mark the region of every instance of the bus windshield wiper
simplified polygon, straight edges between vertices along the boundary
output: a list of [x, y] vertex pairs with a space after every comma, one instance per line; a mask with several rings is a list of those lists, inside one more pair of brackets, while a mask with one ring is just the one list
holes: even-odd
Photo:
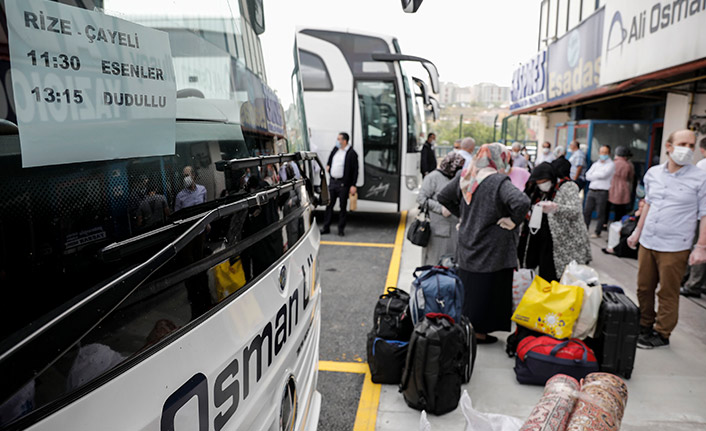
[[[306, 178], [286, 182], [237, 201], [221, 206], [206, 213], [190, 225], [184, 232], [145, 261], [103, 285], [57, 314], [36, 329], [23, 333], [21, 337], [11, 336], [0, 348], [0, 374], [4, 379], [0, 395], [0, 403], [5, 401], [26, 384], [44, 371], [99, 324], [118, 307], [147, 279], [206, 229], [208, 224], [247, 208], [265, 205], [273, 198], [308, 183]], [[273, 163], [280, 160], [315, 160], [321, 167], [321, 163], [315, 153], [299, 153], [292, 155], [286, 155], [262, 157], [242, 160], [248, 166], [257, 166], [260, 161], [264, 163]], [[322, 169], [322, 200], [328, 201], [325, 174]], [[118, 250], [128, 244], [124, 241], [107, 247], [113, 250]], [[239, 169], [242, 165], [237, 160], [230, 163], [227, 168]]]

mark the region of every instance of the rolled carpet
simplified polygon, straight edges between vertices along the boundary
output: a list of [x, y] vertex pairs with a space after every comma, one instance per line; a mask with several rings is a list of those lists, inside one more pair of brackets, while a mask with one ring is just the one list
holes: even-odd
[[609, 373], [591, 373], [583, 380], [580, 393], [571, 415], [566, 431], [612, 431], [619, 430], [627, 403], [628, 395], [627, 386], [621, 378]]
[[561, 431], [565, 430], [570, 419], [571, 413], [575, 406], [577, 393], [579, 389], [579, 383], [572, 377], [558, 373], [547, 381], [542, 397], [537, 404], [524, 424], [519, 431]]

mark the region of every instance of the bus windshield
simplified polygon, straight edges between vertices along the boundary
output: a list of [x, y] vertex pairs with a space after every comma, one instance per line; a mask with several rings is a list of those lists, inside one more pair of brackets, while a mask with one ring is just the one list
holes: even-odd
[[[312, 164], [294, 156], [283, 159], [282, 154], [309, 149], [302, 109], [286, 118], [275, 93], [267, 87], [259, 39], [237, 1], [205, 2], [197, 17], [189, 15], [193, 2], [105, 0], [105, 13], [168, 32], [176, 77], [176, 135], [173, 154], [24, 167], [20, 137], [14, 114], [0, 120], [0, 167], [4, 175], [0, 192], [0, 275], [8, 313], [4, 313], [0, 327], [0, 358], [4, 367], [13, 362], [17, 373], [0, 388], [0, 425], [41, 416], [46, 409], [57, 409], [77, 391], [87, 391], [95, 380], [114, 368], [130, 365], [208, 313], [244, 292], [304, 236], [310, 227], [312, 198], [307, 177]], [[90, 316], [73, 330], [63, 331], [45, 349], [17, 359], [17, 349], [42, 329], [71, 314]], [[145, 276], [133, 284], [124, 281], [131, 277], [145, 270]], [[238, 167], [231, 162], [259, 158], [248, 166]], [[98, 299], [108, 305], [86, 307]], [[9, 70], [9, 58], [1, 57], [0, 62]], [[150, 266], [155, 256], [166, 256]], [[5, 35], [0, 44], [9, 45]], [[294, 139], [290, 147], [286, 136]]]

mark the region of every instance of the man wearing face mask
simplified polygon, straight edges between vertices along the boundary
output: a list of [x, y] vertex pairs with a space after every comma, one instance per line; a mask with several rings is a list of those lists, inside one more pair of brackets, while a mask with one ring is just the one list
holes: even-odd
[[[640, 334], [637, 347], [648, 349], [669, 345], [669, 338], [678, 321], [679, 295], [681, 280], [688, 263], [694, 265], [706, 262], [706, 175], [692, 163], [696, 137], [692, 131], [682, 130], [671, 133], [666, 143], [668, 162], [650, 168], [644, 178], [646, 202], [635, 230], [626, 242], [634, 249], [639, 243], [637, 293], [640, 309]], [[700, 225], [698, 240], [690, 252], [699, 219]], [[655, 313], [655, 291], [659, 301], [659, 308]]]
[[551, 142], [543, 142], [541, 149], [538, 153], [535, 162], [535, 166], [539, 166], [542, 162], [552, 163], [555, 158], [555, 156], [551, 150]]
[[437, 168], [437, 162], [434, 150], [433, 148], [435, 144], [436, 139], [436, 135], [430, 132], [426, 141], [422, 146], [420, 166], [422, 175], [425, 176], [429, 173], [433, 171]]
[[175, 212], [181, 209], [197, 205], [206, 202], [206, 190], [205, 186], [197, 184], [195, 180], [195, 170], [190, 166], [186, 166], [183, 170], [183, 184], [184, 188], [177, 194], [175, 201]]
[[522, 153], [523, 147], [519, 142], [514, 142], [511, 147], [512, 151], [513, 168], [522, 169], [529, 169], [529, 163]]
[[589, 226], [592, 216], [592, 211], [596, 210], [598, 217], [598, 221], [595, 229], [595, 233], [591, 235], [591, 238], [599, 238], [605, 223], [605, 210], [608, 203], [610, 185], [615, 171], [615, 167], [614, 163], [610, 158], [610, 147], [606, 145], [601, 145], [599, 152], [600, 156], [598, 161], [594, 162], [586, 174], [586, 180], [590, 182], [589, 186], [589, 190], [584, 210], [584, 220], [587, 227]]

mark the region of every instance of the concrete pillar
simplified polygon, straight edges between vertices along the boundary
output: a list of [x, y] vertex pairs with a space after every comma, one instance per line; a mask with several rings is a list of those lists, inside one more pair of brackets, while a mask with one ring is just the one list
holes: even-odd
[[666, 106], [664, 120], [664, 129], [660, 159], [660, 163], [666, 162], [666, 143], [669, 136], [674, 131], [686, 128], [688, 123], [691, 97], [690, 95], [686, 95], [674, 93], [669, 93], [667, 96]]

